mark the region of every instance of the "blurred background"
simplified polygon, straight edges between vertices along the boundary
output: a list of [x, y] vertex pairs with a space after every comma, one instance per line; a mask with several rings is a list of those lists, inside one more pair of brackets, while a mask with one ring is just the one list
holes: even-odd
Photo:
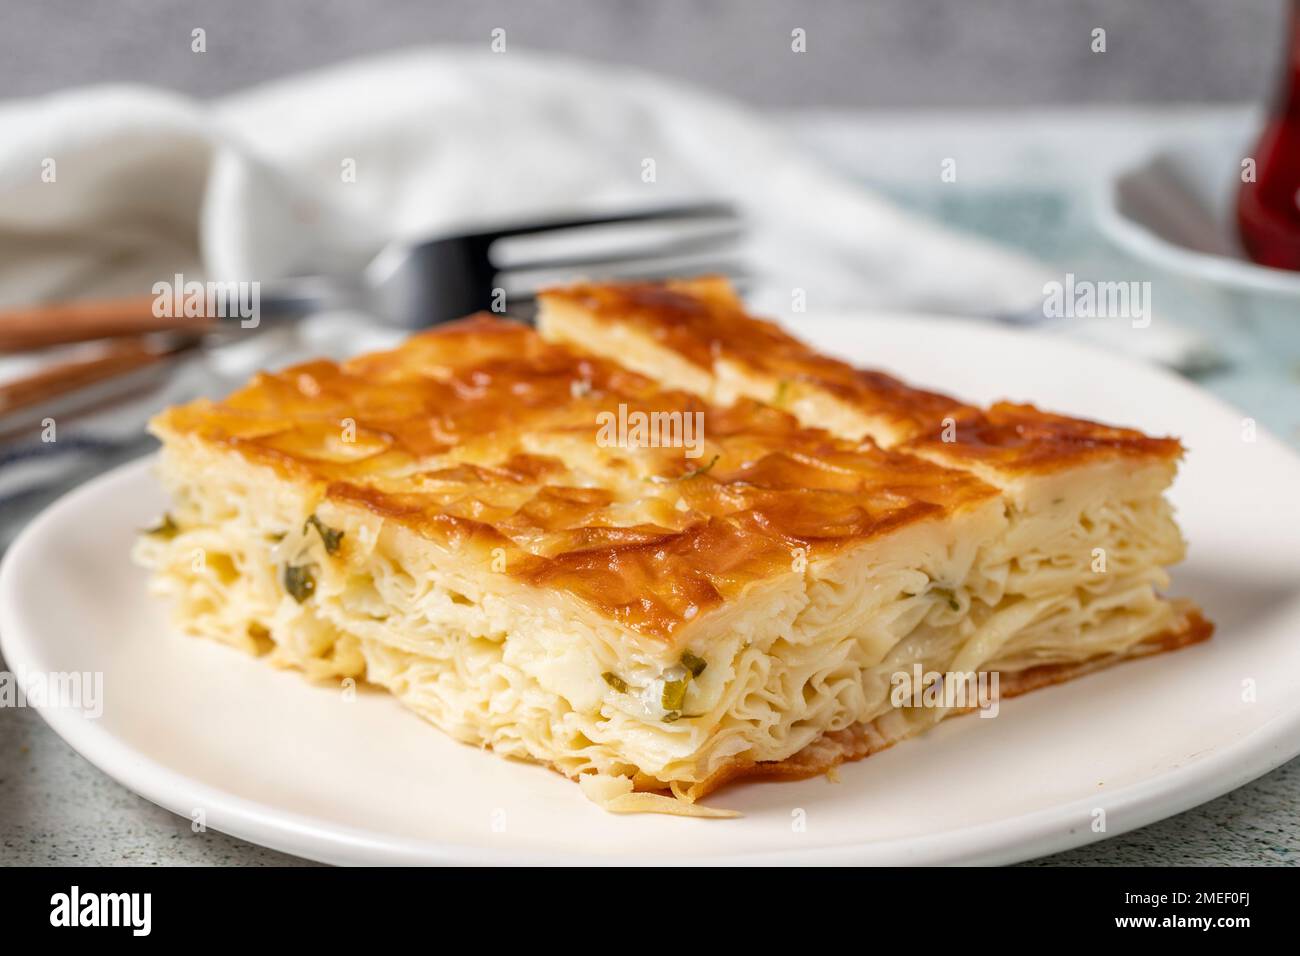
[[[8, 6], [0, 42], [0, 87], [7, 96], [28, 96], [95, 82], [134, 80], [205, 97], [348, 58], [416, 44], [441, 43], [485, 44], [491, 28], [505, 26], [519, 46], [649, 69], [725, 92], [759, 107], [843, 108], [1000, 107], [1046, 104], [1162, 103], [1255, 101], [1270, 88], [1282, 50], [1278, 41], [1285, 24], [1286, 0], [871, 0], [822, 0], [798, 5], [782, 0], [530, 0], [526, 3], [497, 0], [289, 0], [254, 4], [216, 4], [194, 0], [117, 0], [109, 3], [49, 0]], [[808, 30], [810, 56], [793, 71], [787, 53], [789, 29], [798, 26]], [[1078, 39], [1099, 25], [1110, 33], [1108, 56], [1100, 63]], [[208, 30], [210, 57], [191, 57], [187, 39], [194, 26]]]

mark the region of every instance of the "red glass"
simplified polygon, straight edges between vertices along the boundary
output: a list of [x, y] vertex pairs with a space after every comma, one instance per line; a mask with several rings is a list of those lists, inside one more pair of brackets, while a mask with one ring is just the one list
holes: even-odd
[[1300, 270], [1300, 0], [1292, 0], [1282, 84], [1255, 150], [1257, 182], [1243, 182], [1238, 194], [1237, 211], [1238, 229], [1243, 246], [1252, 259], [1261, 264], [1283, 269]]

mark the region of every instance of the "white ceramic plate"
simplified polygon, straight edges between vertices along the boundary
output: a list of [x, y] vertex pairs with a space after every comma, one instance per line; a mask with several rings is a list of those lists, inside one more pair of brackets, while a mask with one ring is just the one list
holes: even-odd
[[968, 324], [899, 317], [888, 323], [843, 318], [808, 321], [801, 331], [827, 349], [975, 399], [1032, 397], [1048, 407], [1182, 435], [1191, 451], [1173, 495], [1191, 546], [1190, 560], [1175, 573], [1175, 591], [1196, 597], [1220, 627], [1215, 639], [1200, 646], [1123, 666], [1004, 703], [998, 719], [952, 719], [927, 736], [842, 769], [839, 780], [745, 784], [718, 793], [713, 802], [744, 812], [738, 821], [606, 815], [557, 774], [455, 744], [381, 693], [361, 693], [353, 700], [210, 642], [173, 634], [126, 556], [134, 534], [165, 507], [146, 460], [126, 466], [68, 495], [31, 524], [9, 552], [0, 573], [0, 633], [10, 669], [20, 672], [102, 671], [106, 706], [97, 720], [70, 709], [45, 709], [45, 718], [78, 752], [132, 789], [184, 816], [202, 811], [208, 826], [291, 853], [337, 863], [646, 862], [679, 865], [710, 861], [829, 863], [1007, 862], [1057, 851], [1103, 837], [1093, 826], [1103, 809], [1108, 835], [1137, 827], [1219, 795], [1269, 770], [1300, 750], [1300, 513], [1300, 462], [1267, 434], [1245, 442], [1241, 415], [1173, 376], [1066, 342]]

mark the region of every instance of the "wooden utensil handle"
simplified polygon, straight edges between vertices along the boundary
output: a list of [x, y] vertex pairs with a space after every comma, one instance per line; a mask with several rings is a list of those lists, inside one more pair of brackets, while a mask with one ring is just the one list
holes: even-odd
[[54, 399], [95, 383], [119, 376], [155, 363], [193, 346], [197, 339], [191, 339], [167, 348], [157, 348], [139, 340], [128, 340], [110, 345], [101, 355], [63, 362], [44, 368], [30, 375], [0, 385], [0, 415]]
[[201, 332], [212, 328], [215, 323], [211, 319], [195, 317], [159, 317], [154, 314], [155, 297], [151, 295], [123, 299], [78, 301], [5, 310], [0, 310], [0, 351], [27, 351], [48, 346], [104, 338], [127, 336], [163, 330]]

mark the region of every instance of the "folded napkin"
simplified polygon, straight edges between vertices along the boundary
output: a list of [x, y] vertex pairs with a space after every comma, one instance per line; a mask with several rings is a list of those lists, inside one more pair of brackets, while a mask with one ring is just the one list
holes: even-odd
[[[481, 223], [584, 211], [640, 208], [702, 198], [734, 201], [748, 222], [743, 257], [756, 278], [749, 295], [757, 310], [798, 324], [792, 305], [801, 297], [808, 311], [845, 307], [883, 307], [1011, 317], [1040, 311], [1050, 271], [1025, 257], [913, 216], [817, 164], [789, 144], [779, 128], [730, 102], [642, 72], [521, 53], [429, 49], [374, 59], [272, 84], [212, 103], [140, 87], [96, 87], [0, 107], [0, 304], [144, 292], [163, 279], [268, 280], [292, 274], [358, 269], [390, 239], [420, 238]], [[258, 367], [322, 352], [344, 355], [393, 337], [357, 316], [308, 319], [297, 331], [264, 336], [193, 363], [176, 392], [220, 391]], [[16, 452], [22, 459], [80, 445], [79, 460], [108, 435], [136, 434], [147, 400], [68, 427], [57, 442]], [[0, 525], [16, 493], [0, 481]]]

